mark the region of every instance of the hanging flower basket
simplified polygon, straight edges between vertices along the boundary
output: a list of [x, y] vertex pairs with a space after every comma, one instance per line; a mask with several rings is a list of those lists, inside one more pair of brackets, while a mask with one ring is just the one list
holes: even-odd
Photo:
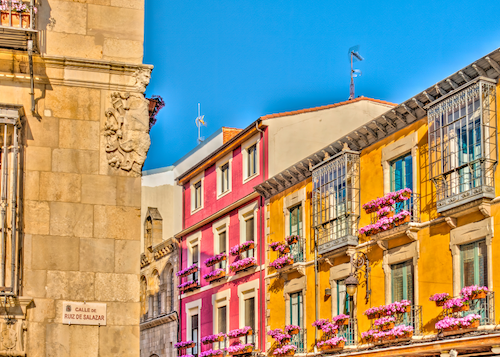
[[301, 328], [299, 326], [295, 325], [289, 325], [285, 326], [285, 332], [289, 334], [290, 335], [294, 335], [298, 334]]
[[435, 301], [436, 305], [436, 306], [440, 307], [444, 306], [445, 302], [450, 299], [450, 297], [448, 293], [438, 293], [436, 294], [435, 294], [428, 299], [431, 301]]
[[336, 316], [332, 318], [332, 320], [335, 324], [340, 325], [348, 325], [349, 319], [349, 315], [343, 314]]
[[478, 299], [482, 299], [486, 298], [486, 292], [483, 291], [479, 293], [472, 294], [470, 297], [471, 300]]

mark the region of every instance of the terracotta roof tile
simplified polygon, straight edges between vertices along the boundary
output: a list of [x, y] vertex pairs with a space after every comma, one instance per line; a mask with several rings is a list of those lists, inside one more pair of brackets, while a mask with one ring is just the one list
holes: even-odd
[[391, 106], [397, 106], [397, 104], [381, 100], [365, 97], [359, 97], [354, 99], [329, 105], [321, 106], [320, 107], [308, 108], [294, 111], [272, 114], [266, 115], [259, 118], [263, 120], [269, 119], [286, 116], [299, 114], [309, 112], [313, 112], [328, 109], [345, 105], [350, 104], [364, 100], [371, 101], [373, 102]]

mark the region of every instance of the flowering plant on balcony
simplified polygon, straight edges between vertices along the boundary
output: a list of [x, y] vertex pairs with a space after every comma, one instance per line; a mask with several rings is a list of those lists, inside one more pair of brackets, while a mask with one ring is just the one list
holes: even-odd
[[324, 331], [322, 332], [328, 335], [335, 334], [338, 332], [339, 326], [333, 323], [329, 322], [321, 326], [321, 330]]
[[273, 242], [271, 243], [270, 244], [270, 248], [274, 251], [276, 251], [282, 254], [289, 252], [290, 249], [289, 248], [285, 243], [281, 242]]
[[179, 271], [175, 274], [179, 277], [183, 277], [196, 272], [198, 271], [198, 267], [197, 264], [193, 264], [185, 269]]
[[296, 334], [302, 329], [299, 326], [295, 325], [289, 325], [285, 326], [285, 332], [291, 334]]
[[374, 329], [364, 332], [361, 333], [361, 337], [367, 342], [371, 342], [372, 341], [375, 334], [379, 332], [378, 330], [373, 330]]
[[204, 279], [210, 281], [214, 280], [218, 278], [221, 278], [225, 276], [225, 270], [220, 268], [218, 268], [207, 274], [203, 276]]
[[190, 341], [186, 341], [176, 342], [178, 343], [174, 344], [174, 348], [180, 349], [184, 349], [194, 347], [196, 342], [188, 340]]
[[227, 259], [227, 255], [224, 251], [223, 253], [218, 254], [205, 260], [204, 262], [207, 267], [209, 267]]
[[346, 341], [346, 338], [344, 337], [333, 337], [327, 340], [317, 342], [316, 346], [319, 348], [324, 347], [330, 347], [334, 348], [335, 347], [339, 347], [344, 345]]
[[447, 330], [457, 328], [459, 327], [459, 320], [458, 318], [448, 317], [444, 317], [443, 319], [439, 321], [435, 324], [435, 328], [438, 330]]
[[296, 243], [300, 240], [300, 236], [298, 235], [291, 235], [287, 237], [286, 236], [286, 240], [285, 238], [287, 244], [290, 245]]
[[291, 337], [291, 335], [280, 332], [277, 332], [272, 335], [272, 336], [280, 345], [284, 343], [288, 343], [290, 341]]
[[276, 269], [280, 269], [286, 266], [294, 263], [294, 259], [288, 255], [286, 255], [281, 257], [280, 257], [275, 260], [269, 264], [272, 267]]
[[462, 295], [464, 299], [470, 300], [478, 298], [484, 298], [489, 290], [486, 286], [485, 286], [471, 285], [473, 286], [468, 286], [463, 288], [460, 293]]
[[187, 289], [191, 287], [197, 286], [198, 282], [194, 281], [186, 281], [188, 282], [184, 282], [178, 285], [178, 289], [183, 290]]
[[366, 310], [364, 312], [365, 315], [369, 317], [367, 318], [373, 318], [380, 315], [381, 313], [381, 307], [383, 306], [378, 306], [380, 307], [375, 307], [369, 308]]
[[395, 327], [391, 330], [392, 335], [393, 335], [396, 337], [401, 337], [411, 335], [413, 334], [414, 328], [411, 326], [404, 325], [400, 325]]
[[383, 317], [376, 320], [375, 320], [373, 324], [377, 327], [380, 328], [394, 324], [396, 320], [395, 317], [389, 316], [391, 317]]
[[347, 324], [349, 319], [349, 315], [344, 314], [340, 314], [332, 318], [332, 322], [338, 325]]
[[466, 299], [460, 297], [458, 298], [453, 298], [446, 301], [443, 306], [444, 309], [453, 309], [455, 310], [460, 309], [467, 310], [469, 305], [469, 301]]
[[201, 343], [206, 344], [223, 341], [223, 340], [226, 336], [225, 334], [221, 332], [221, 333], [206, 336], [202, 338], [201, 339]]
[[315, 327], [320, 328], [324, 325], [330, 322], [329, 321], [328, 319], [320, 319], [313, 322], [312, 326]]
[[402, 301], [392, 303], [384, 306], [385, 314], [386, 315], [391, 315], [395, 313], [403, 313], [408, 312], [408, 309], [411, 305], [411, 301], [407, 300], [400, 300]]
[[364, 204], [363, 204], [362, 208], [367, 212], [365, 213], [371, 213], [376, 212], [379, 208], [391, 206], [398, 202], [401, 202], [409, 199], [412, 194], [412, 190], [408, 188], [405, 188], [394, 192], [390, 192], [380, 198], [375, 199]]
[[253, 241], [246, 241], [238, 245], [232, 247], [229, 252], [230, 252], [230, 254], [234, 256], [238, 255], [243, 252], [254, 248], [255, 242]]
[[253, 331], [251, 327], [250, 326], [246, 326], [240, 329], [231, 330], [231, 331], [227, 333], [227, 337], [232, 338], [237, 338], [242, 336], [251, 335], [252, 335]]
[[275, 329], [274, 329], [267, 332], [267, 336], [268, 335], [274, 338], [274, 336], [280, 334], [284, 334], [283, 330], [279, 328]]
[[445, 302], [450, 299], [450, 295], [447, 293], [436, 293], [429, 298], [430, 301], [435, 301], [438, 306], [442, 306], [444, 303]]
[[393, 214], [394, 212], [394, 207], [390, 206], [385, 206], [377, 211], [376, 214], [379, 219], [383, 217], [389, 216]]
[[209, 349], [209, 350], [202, 352], [198, 355], [201, 357], [207, 357], [223, 355], [224, 351], [222, 350], [215, 350]]
[[250, 350], [250, 352], [253, 348], [253, 345], [251, 344], [236, 344], [238, 345], [233, 345], [226, 348], [226, 351], [231, 354], [241, 353], [242, 352]]
[[297, 349], [298, 348], [294, 345], [286, 345], [275, 349], [273, 353], [275, 355], [293, 355]]
[[405, 210], [402, 211], [396, 214], [392, 217], [393, 219], [393, 223], [398, 225], [404, 222], [405, 222], [409, 221], [410, 213], [409, 211]]
[[256, 264], [256, 259], [253, 257], [250, 257], [235, 261], [232, 263], [231, 263], [229, 267], [231, 271], [235, 272], [244, 268], [252, 266]]

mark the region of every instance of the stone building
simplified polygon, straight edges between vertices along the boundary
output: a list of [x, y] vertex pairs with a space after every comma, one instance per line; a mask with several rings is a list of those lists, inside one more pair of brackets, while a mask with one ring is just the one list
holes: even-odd
[[141, 170], [150, 144], [148, 102], [143, 95], [153, 67], [143, 64], [144, 0], [84, 0], [74, 1], [50, 0], [25, 2], [26, 10], [21, 14], [13, 11], [16, 2], [5, 2], [8, 10], [2, 12], [0, 36], [0, 68], [1, 196], [0, 213], [1, 229], [0, 300], [0, 356], [138, 356], [140, 345], [139, 259], [140, 241]]

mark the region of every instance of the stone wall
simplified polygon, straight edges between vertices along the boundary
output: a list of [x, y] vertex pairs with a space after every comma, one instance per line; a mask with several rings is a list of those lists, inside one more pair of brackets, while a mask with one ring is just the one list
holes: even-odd
[[[32, 114], [29, 90], [29, 76], [26, 71], [27, 54], [0, 48], [0, 94], [2, 103], [22, 104], [26, 115], [22, 122], [20, 172], [22, 179], [19, 195], [19, 233], [22, 238], [19, 302], [28, 301], [26, 312], [26, 337], [21, 344], [28, 356], [139, 356], [140, 342], [139, 262], [141, 222], [140, 218], [141, 192], [140, 172], [149, 147], [149, 128], [148, 103], [143, 94], [153, 67], [142, 65], [142, 54], [144, 1], [128, 0], [49, 1], [42, 0], [38, 12], [39, 35], [37, 40], [41, 54], [34, 57], [36, 110]], [[98, 302], [107, 304], [107, 326], [83, 326], [62, 324], [63, 301]], [[4, 354], [8, 346], [0, 344], [0, 353]]]

